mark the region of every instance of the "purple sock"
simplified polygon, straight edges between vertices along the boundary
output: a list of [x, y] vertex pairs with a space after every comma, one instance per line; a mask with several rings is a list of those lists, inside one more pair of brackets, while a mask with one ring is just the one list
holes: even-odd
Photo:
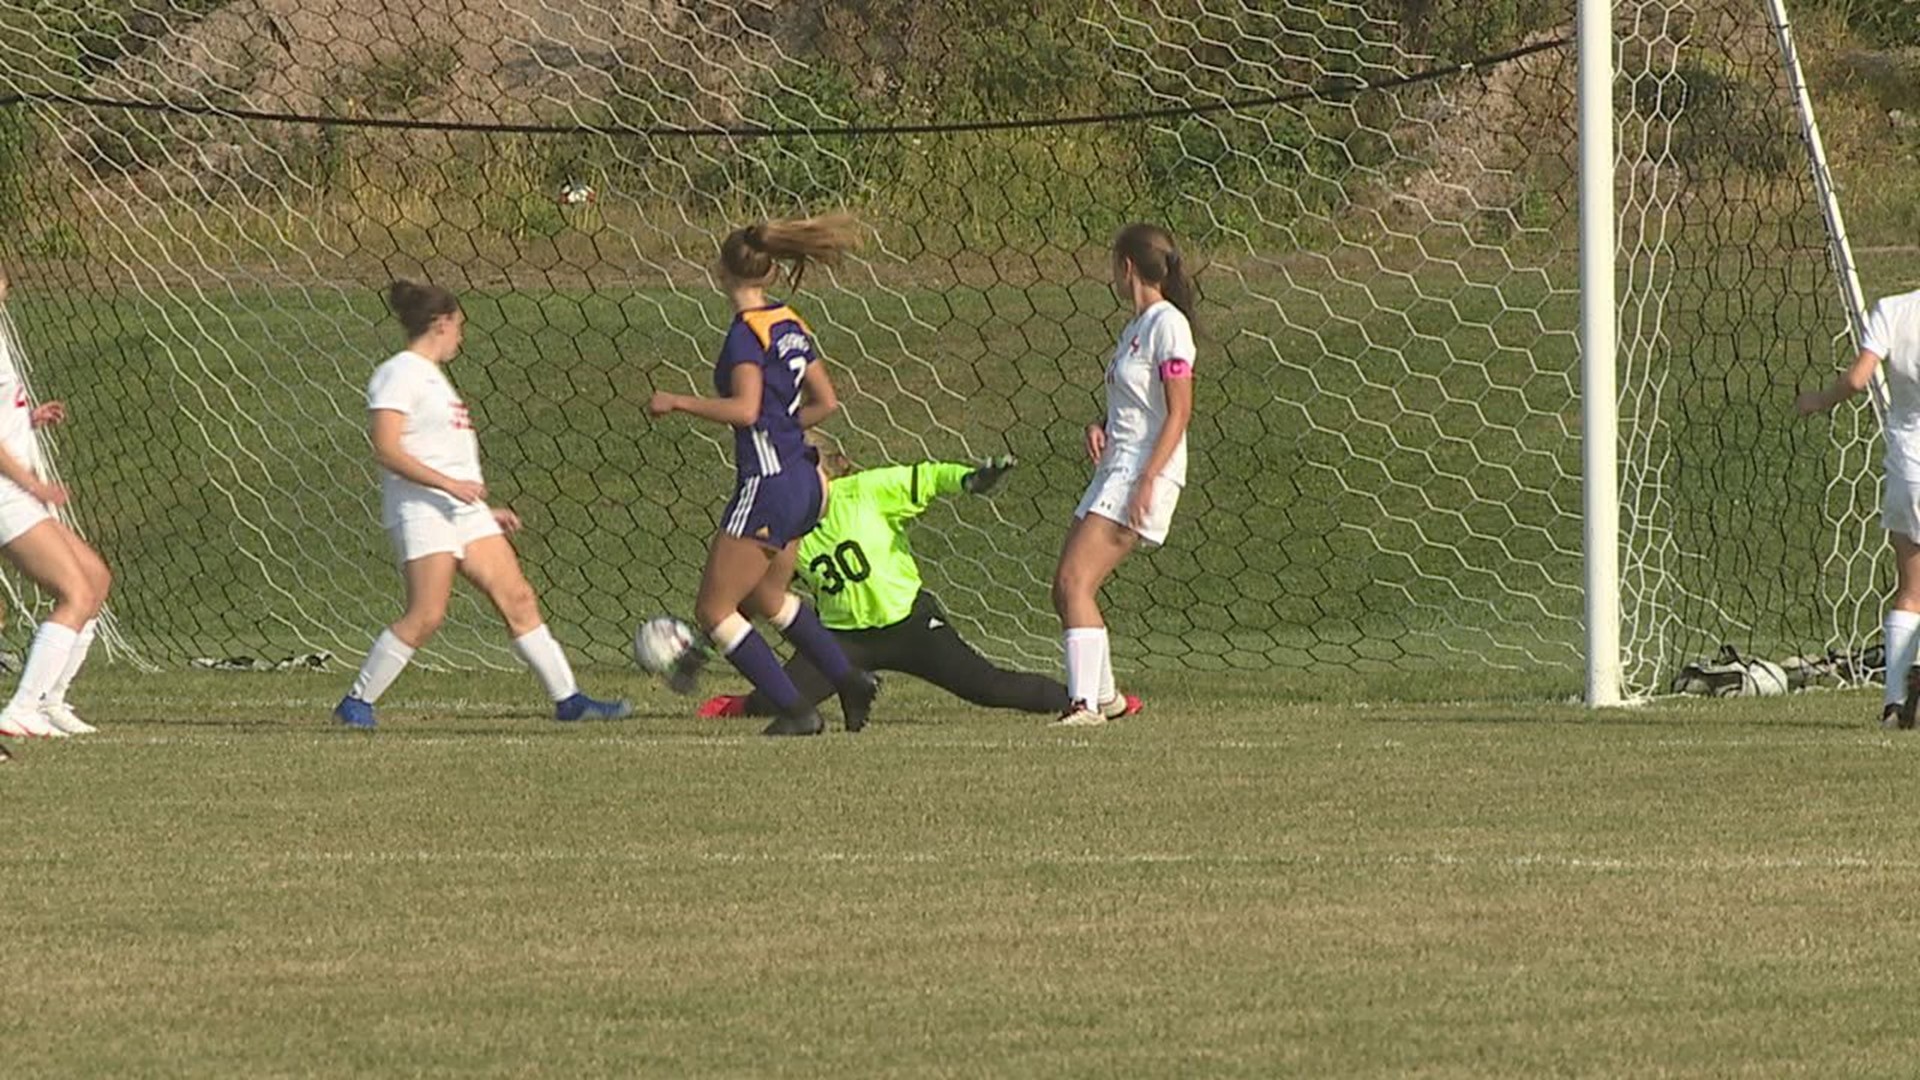
[[784, 714], [798, 710], [802, 703], [801, 695], [764, 638], [757, 630], [750, 630], [726, 656], [729, 662], [751, 682], [779, 712]]
[[853, 676], [854, 670], [834, 636], [821, 622], [815, 610], [809, 604], [801, 603], [791, 623], [782, 630], [784, 635], [836, 688], [845, 685]]

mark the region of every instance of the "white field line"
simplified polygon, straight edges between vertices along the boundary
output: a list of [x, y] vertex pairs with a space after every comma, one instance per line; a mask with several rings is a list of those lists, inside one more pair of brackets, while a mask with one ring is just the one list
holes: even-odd
[[[618, 722], [589, 722], [585, 726], [596, 734], [543, 719], [526, 719], [527, 733], [490, 729], [455, 734], [440, 730], [447, 720], [434, 720], [418, 727], [405, 719], [387, 722], [373, 733], [341, 731], [322, 721], [296, 726], [272, 722], [182, 725], [171, 731], [165, 721], [120, 727], [107, 723], [100, 734], [58, 743], [61, 748], [106, 750], [175, 745], [214, 747], [246, 744], [265, 738], [296, 747], [353, 746], [381, 738], [401, 747], [501, 745], [562, 747], [627, 746], [637, 749], [710, 749], [792, 745], [786, 740], [767, 740], [747, 730], [716, 725], [713, 735], [654, 731], [645, 717]], [[1298, 738], [1260, 739], [1187, 738], [1138, 740], [1117, 729], [1090, 735], [1057, 733], [1038, 727], [1021, 735], [997, 739], [944, 737], [939, 731], [901, 728], [889, 733], [880, 724], [856, 740], [874, 752], [1007, 751], [1027, 753], [1057, 750], [1086, 750], [1163, 755], [1170, 751], [1286, 751], [1319, 754], [1346, 752], [1398, 752], [1408, 748], [1406, 739], [1387, 738], [1322, 743], [1313, 738], [1318, 732], [1304, 728]], [[1803, 748], [1890, 750], [1920, 748], [1920, 740], [1874, 733], [1833, 731], [1717, 737], [1681, 736], [1636, 739], [1642, 749]], [[824, 742], [849, 741], [845, 735], [830, 727]], [[497, 717], [465, 717], [466, 722], [513, 720]]]
[[454, 851], [421, 849], [376, 851], [296, 851], [270, 857], [267, 862], [376, 865], [421, 864], [532, 865], [575, 862], [663, 867], [716, 866], [851, 866], [893, 867], [944, 866], [958, 869], [1055, 867], [1082, 868], [1161, 866], [1359, 869], [1376, 868], [1518, 871], [1568, 871], [1596, 874], [1694, 874], [1865, 871], [1920, 872], [1920, 860], [1854, 855], [1743, 855], [1697, 858], [1643, 858], [1536, 852], [1502, 855], [1466, 855], [1442, 852], [1365, 855], [1299, 853], [1237, 854], [1162, 852], [1102, 853], [1055, 851], [782, 852], [593, 850], [559, 849]]

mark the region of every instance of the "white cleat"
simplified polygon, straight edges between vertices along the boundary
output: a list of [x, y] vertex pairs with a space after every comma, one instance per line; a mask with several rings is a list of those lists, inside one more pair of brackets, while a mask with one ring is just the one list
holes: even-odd
[[1089, 707], [1085, 701], [1075, 701], [1051, 726], [1060, 727], [1077, 727], [1106, 725], [1108, 717], [1101, 712]]
[[69, 703], [63, 702], [56, 703], [42, 702], [41, 715], [55, 729], [68, 735], [80, 735], [96, 733], [97, 729], [80, 718]]
[[68, 735], [58, 730], [42, 716], [39, 709], [10, 705], [0, 710], [0, 735], [22, 738], [37, 738], [41, 737], [64, 738]]

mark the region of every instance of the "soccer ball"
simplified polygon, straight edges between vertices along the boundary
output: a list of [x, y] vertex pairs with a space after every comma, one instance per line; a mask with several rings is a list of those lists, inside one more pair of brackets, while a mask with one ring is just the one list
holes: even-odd
[[1749, 662], [1743, 684], [1739, 692], [1740, 696], [1778, 696], [1786, 694], [1790, 688], [1789, 678], [1781, 665], [1762, 659]]
[[563, 206], [576, 206], [593, 203], [598, 195], [592, 186], [579, 181], [569, 181], [561, 187], [556, 201]]
[[643, 670], [656, 675], [671, 674], [680, 660], [694, 645], [694, 633], [687, 624], [671, 617], [659, 616], [644, 622], [636, 631], [633, 647], [635, 661]]

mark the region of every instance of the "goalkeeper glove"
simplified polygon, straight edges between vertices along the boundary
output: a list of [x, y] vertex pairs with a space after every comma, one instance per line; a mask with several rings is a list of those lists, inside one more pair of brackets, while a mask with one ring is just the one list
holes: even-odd
[[963, 487], [969, 494], [984, 495], [997, 485], [1003, 476], [1017, 466], [1017, 459], [1009, 454], [984, 460], [979, 467], [967, 475], [963, 481]]

